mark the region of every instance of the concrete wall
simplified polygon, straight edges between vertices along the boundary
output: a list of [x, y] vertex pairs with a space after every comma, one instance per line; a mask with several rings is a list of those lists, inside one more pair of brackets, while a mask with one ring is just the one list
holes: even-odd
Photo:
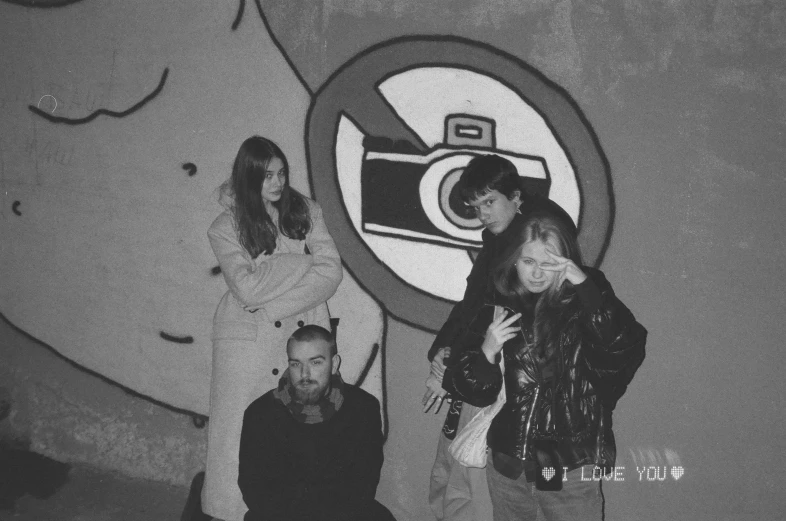
[[[345, 62], [369, 46], [397, 36], [446, 33], [483, 42], [531, 64], [569, 93], [592, 126], [611, 166], [616, 209], [613, 231], [602, 267], [622, 299], [650, 331], [647, 358], [615, 413], [615, 429], [625, 481], [604, 483], [607, 520], [776, 519], [786, 506], [777, 477], [784, 464], [783, 364], [784, 303], [781, 261], [784, 257], [784, 178], [786, 109], [786, 9], [778, 1], [744, 0], [646, 2], [556, 1], [356, 1], [262, 2], [274, 35], [299, 76], [308, 98]], [[2, 328], [2, 377], [13, 398], [13, 429], [31, 438], [33, 448], [62, 459], [91, 461], [137, 474], [184, 483], [198, 465], [204, 449], [204, 433], [195, 429], [188, 416], [169, 412], [70, 368], [69, 364], [10, 329]], [[424, 353], [434, 336], [389, 316], [385, 349], [389, 434], [379, 498], [401, 519], [430, 520], [426, 499], [428, 474], [442, 417], [421, 414], [419, 404], [427, 369]], [[169, 60], [194, 69], [190, 79], [199, 83], [212, 61], [188, 47], [189, 39], [158, 34], [145, 52], [148, 73]], [[7, 30], [0, 21], [2, 43], [20, 49], [40, 31], [56, 30], [56, 17], [76, 8], [101, 19], [102, 10], [116, 8], [85, 1], [45, 13], [37, 9], [20, 16], [31, 23], [31, 32]], [[218, 173], [243, 137], [259, 128], [241, 117], [229, 136], [216, 132], [209, 142], [220, 162], [194, 148], [188, 151]], [[183, 137], [211, 117], [209, 103], [159, 106], [170, 117], [198, 123], [155, 135], [168, 146], [182, 145]], [[240, 4], [226, 1], [222, 17], [200, 16], [199, 10], [179, 9], [179, 23], [193, 36], [194, 49], [207, 46], [195, 35], [216, 23], [231, 25]], [[225, 106], [250, 102], [246, 84], [263, 73], [239, 68], [243, 77], [225, 76], [213, 96]], [[254, 33], [265, 30], [250, 2], [236, 33], [245, 54], [254, 43]], [[297, 130], [278, 124], [275, 131], [303, 153], [304, 115], [288, 115]], [[684, 468], [682, 477], [650, 480], [635, 467]], [[8, 144], [17, 138], [3, 133], [5, 185], [18, 172]], [[152, 122], [122, 131], [104, 126], [120, 142], [156, 127]], [[197, 188], [192, 201], [205, 202], [221, 176], [217, 173]], [[152, 4], [132, 14], [142, 20], [165, 16]], [[7, 108], [32, 102], [6, 90], [2, 105]], [[4, 53], [3, 66], [23, 68], [13, 60], [32, 60]], [[0, 3], [0, 13], [19, 16], [20, 7]], [[4, 198], [4, 220], [13, 219], [12, 199]], [[209, 221], [200, 217], [192, 223], [201, 235]], [[56, 156], [38, 171], [45, 181]], [[136, 152], [123, 148], [123, 159], [134, 161]], [[51, 70], [57, 64], [29, 65]], [[163, 195], [182, 189], [168, 185]], [[210, 262], [204, 243], [199, 253]], [[157, 47], [171, 54], [157, 57]]]
[[87, 463], [133, 476], [185, 485], [204, 467], [207, 436], [203, 417], [175, 410], [142, 397], [76, 365], [14, 327], [2, 316], [0, 323], [0, 398], [10, 404], [8, 416], [0, 420], [0, 445], [25, 448], [61, 461]]

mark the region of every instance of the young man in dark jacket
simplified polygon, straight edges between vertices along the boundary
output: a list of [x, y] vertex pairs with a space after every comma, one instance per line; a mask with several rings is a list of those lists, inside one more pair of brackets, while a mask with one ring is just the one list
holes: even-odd
[[288, 368], [277, 387], [253, 402], [245, 411], [240, 446], [238, 483], [248, 510], [244, 521], [372, 521], [393, 519], [390, 513], [374, 499], [383, 461], [380, 405], [376, 398], [357, 387], [344, 383], [338, 372], [340, 361], [333, 336], [321, 326], [306, 325], [294, 332], [287, 344]]
[[[427, 389], [422, 401], [424, 412], [433, 409], [436, 414], [448, 396], [441, 384], [445, 373], [450, 371], [451, 361], [459, 360], [458, 343], [466, 333], [468, 327], [493, 289], [490, 271], [498, 253], [508, 244], [507, 230], [513, 222], [522, 222], [532, 215], [547, 214], [556, 217], [575, 230], [575, 225], [569, 215], [558, 205], [546, 197], [527, 193], [522, 187], [522, 179], [511, 161], [494, 154], [474, 157], [466, 166], [459, 181], [463, 201], [473, 208], [485, 229], [482, 235], [483, 244], [467, 279], [467, 286], [462, 300], [455, 305], [428, 352], [431, 369], [426, 382]], [[459, 428], [469, 421], [477, 409], [453, 399], [438, 442], [437, 455], [432, 471], [429, 499], [433, 512], [438, 520], [455, 521], [472, 521], [491, 517], [484, 469], [466, 469], [453, 460], [448, 451], [449, 446]], [[481, 501], [472, 501], [479, 491]]]

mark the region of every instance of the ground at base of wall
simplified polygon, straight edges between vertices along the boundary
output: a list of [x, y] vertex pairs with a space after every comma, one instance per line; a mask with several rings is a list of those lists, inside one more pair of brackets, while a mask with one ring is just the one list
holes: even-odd
[[[0, 510], [0, 521], [177, 521], [180, 517], [188, 496], [189, 488], [170, 485], [165, 483], [130, 478], [117, 473], [99, 470], [92, 467], [76, 464], [67, 469], [65, 480], [47, 497], [35, 490], [25, 492], [15, 491], [13, 505], [6, 503]], [[9, 487], [9, 481], [0, 479], [2, 487]], [[20, 474], [15, 477], [28, 479]]]

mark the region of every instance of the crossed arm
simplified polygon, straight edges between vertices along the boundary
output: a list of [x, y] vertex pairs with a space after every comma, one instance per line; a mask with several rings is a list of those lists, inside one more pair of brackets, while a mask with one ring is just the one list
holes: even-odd
[[225, 280], [231, 292], [248, 312], [263, 309], [271, 321], [301, 313], [325, 301], [332, 296], [342, 279], [343, 273], [339, 254], [325, 224], [321, 209], [316, 203], [310, 203], [312, 227], [305, 239], [309, 254], [293, 253], [275, 253], [271, 255], [260, 255], [254, 260], [240, 244], [228, 213], [222, 214], [211, 227], [208, 233], [211, 246], [218, 260]]

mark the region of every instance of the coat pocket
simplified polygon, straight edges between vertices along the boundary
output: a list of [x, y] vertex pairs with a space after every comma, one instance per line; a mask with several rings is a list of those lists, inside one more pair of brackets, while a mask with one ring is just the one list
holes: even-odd
[[223, 321], [215, 323], [213, 327], [212, 337], [213, 341], [220, 340], [256, 341], [258, 329], [257, 324], [252, 322], [230, 321]]

